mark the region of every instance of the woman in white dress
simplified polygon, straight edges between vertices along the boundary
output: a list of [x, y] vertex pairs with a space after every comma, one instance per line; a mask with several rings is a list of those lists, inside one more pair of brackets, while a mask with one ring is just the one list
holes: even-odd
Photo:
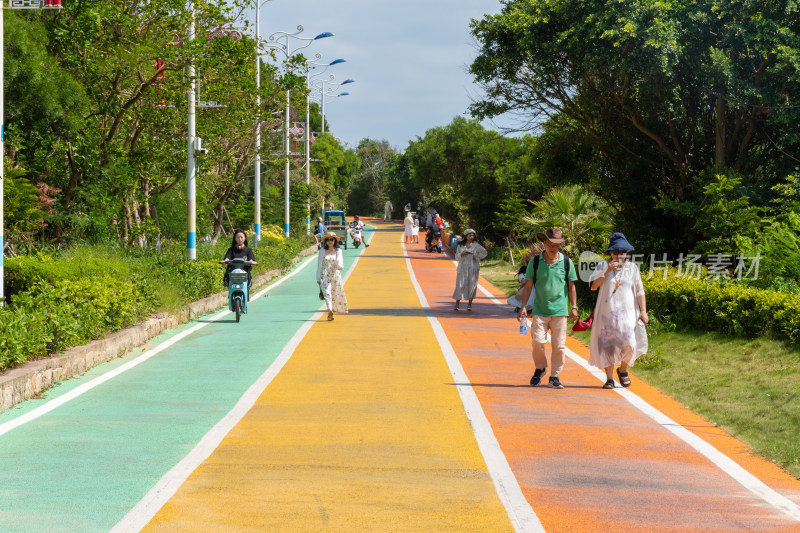
[[408, 210], [405, 215], [404, 222], [404, 243], [410, 243], [412, 239], [414, 222], [410, 212]]
[[468, 299], [468, 305], [467, 310], [472, 312], [472, 302], [476, 293], [479, 278], [480, 264], [480, 260], [486, 257], [487, 253], [486, 249], [476, 242], [476, 232], [472, 229], [467, 229], [464, 233], [464, 241], [458, 245], [455, 255], [458, 262], [456, 285], [453, 297], [456, 300], [454, 310], [458, 311], [461, 300]]
[[419, 219], [415, 216], [413, 220], [412, 233], [412, 243], [419, 243]]
[[614, 367], [618, 365], [617, 372], [621, 386], [628, 387], [632, 384], [627, 370], [639, 356], [647, 352], [647, 337], [643, 327], [649, 320], [646, 310], [646, 300], [638, 265], [627, 260], [627, 254], [635, 249], [627, 241], [622, 233], [613, 233], [610, 237], [610, 244], [606, 252], [611, 253], [611, 261], [600, 261], [590, 278], [591, 290], [598, 290], [590, 343], [590, 364], [605, 370], [607, 378], [603, 388], [611, 389], [615, 387], [613, 376]]
[[340, 272], [343, 268], [343, 255], [338, 243], [338, 239], [335, 233], [329, 232], [325, 234], [324, 245], [319, 251], [317, 273], [316, 278], [325, 300], [328, 311], [327, 321], [334, 320], [334, 312], [348, 313], [347, 301]]

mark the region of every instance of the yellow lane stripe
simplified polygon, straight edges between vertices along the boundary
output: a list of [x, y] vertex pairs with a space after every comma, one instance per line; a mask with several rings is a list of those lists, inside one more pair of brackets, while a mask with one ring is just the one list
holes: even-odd
[[513, 529], [489, 476], [442, 354], [412, 286], [398, 242], [399, 233], [378, 233], [346, 285], [350, 315], [338, 315], [332, 323], [323, 319], [312, 328], [284, 368], [250, 411], [144, 529], [148, 531], [359, 531], [363, 530], [406, 531], [509, 531]]

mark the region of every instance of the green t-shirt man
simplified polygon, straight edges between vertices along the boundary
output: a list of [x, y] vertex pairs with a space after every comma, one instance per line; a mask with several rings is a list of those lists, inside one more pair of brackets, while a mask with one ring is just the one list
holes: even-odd
[[[544, 253], [540, 254], [538, 268], [536, 272], [535, 291], [533, 310], [533, 314], [546, 317], [563, 316], [569, 316], [568, 281], [576, 282], [577, 274], [571, 259], [566, 259], [569, 264], [569, 274], [565, 273], [565, 257], [560, 251], [554, 264], [550, 265], [544, 257]], [[525, 276], [527, 280], [534, 280], [534, 257], [529, 262]]]

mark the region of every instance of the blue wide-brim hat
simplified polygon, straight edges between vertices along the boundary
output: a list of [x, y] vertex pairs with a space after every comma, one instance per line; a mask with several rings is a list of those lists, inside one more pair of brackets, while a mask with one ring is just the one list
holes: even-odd
[[630, 252], [634, 250], [634, 247], [630, 244], [622, 233], [617, 232], [610, 234], [610, 240], [609, 245], [605, 252], [618, 251]]

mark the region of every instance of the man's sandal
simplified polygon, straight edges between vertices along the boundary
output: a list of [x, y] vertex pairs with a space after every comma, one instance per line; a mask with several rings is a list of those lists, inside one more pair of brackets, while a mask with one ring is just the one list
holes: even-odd
[[631, 386], [631, 380], [629, 377], [628, 372], [622, 372], [618, 369], [617, 368], [617, 372], [619, 379], [621, 385], [626, 388]]

